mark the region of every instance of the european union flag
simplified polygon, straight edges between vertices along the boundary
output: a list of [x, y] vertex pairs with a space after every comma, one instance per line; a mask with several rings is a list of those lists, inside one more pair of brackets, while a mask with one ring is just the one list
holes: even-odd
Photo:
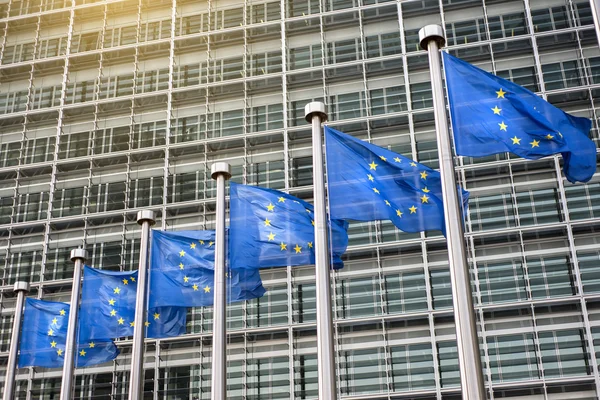
[[[63, 366], [65, 354], [65, 347], [70, 307], [67, 303], [38, 300], [26, 297], [23, 322], [20, 340], [18, 366], [20, 368], [31, 366], [54, 368], [59, 368]], [[114, 359], [118, 356], [119, 351], [112, 341], [80, 341], [78, 346], [75, 363], [76, 367], [84, 367], [104, 363]]]
[[486, 156], [504, 152], [510, 152], [527, 159], [536, 159], [561, 152], [564, 160], [564, 174], [570, 182], [585, 182], [591, 179], [596, 170], [596, 146], [588, 136], [592, 122], [586, 118], [572, 116], [557, 108], [523, 87], [484, 71], [442, 51], [457, 155], [477, 157]]
[[[109, 339], [129, 336], [133, 336], [138, 271], [121, 272], [100, 270], [85, 266], [83, 284], [81, 305], [79, 314], [80, 324], [80, 337], [88, 339]], [[146, 337], [155, 338], [174, 337], [185, 333], [186, 321], [186, 309], [181, 307], [163, 307], [154, 309], [149, 308], [146, 324]]]
[[[315, 264], [314, 244], [314, 206], [294, 196], [275, 190], [232, 183], [230, 185], [230, 247], [231, 263], [237, 268], [251, 268]], [[343, 268], [341, 257], [348, 245], [347, 222], [339, 220], [331, 220], [331, 238], [334, 269]]]
[[[213, 305], [215, 236], [215, 231], [184, 231], [170, 232], [153, 230], [150, 269], [150, 286], [149, 307], [160, 307], [167, 306], [190, 307], [209, 306]], [[254, 299], [262, 296], [265, 292], [258, 270], [243, 270], [229, 268], [227, 272], [227, 302], [233, 302]]]
[[[391, 220], [398, 229], [407, 232], [417, 232], [431, 230], [441, 230], [445, 235], [445, 227], [440, 176], [439, 172], [396, 153], [372, 144], [365, 142], [325, 126], [327, 177], [331, 218], [350, 219], [361, 221]], [[468, 192], [462, 190], [463, 213], [467, 211]]]

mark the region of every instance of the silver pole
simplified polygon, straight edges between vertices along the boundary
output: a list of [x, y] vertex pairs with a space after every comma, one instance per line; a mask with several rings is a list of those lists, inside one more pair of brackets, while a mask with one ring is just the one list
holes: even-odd
[[143, 366], [145, 326], [147, 307], [147, 285], [149, 242], [150, 230], [151, 226], [155, 224], [155, 212], [151, 210], [142, 210], [137, 213], [137, 223], [142, 227], [140, 247], [140, 252], [136, 298], [132, 352], [131, 367], [131, 375], [129, 389], [129, 400], [139, 400], [143, 399], [144, 374]]
[[420, 46], [429, 52], [429, 62], [433, 96], [438, 149], [440, 168], [449, 261], [459, 366], [463, 400], [477, 400], [486, 399], [486, 394], [480, 356], [475, 315], [473, 305], [469, 271], [464, 240], [464, 233], [461, 212], [459, 205], [452, 153], [445, 109], [444, 91], [442, 81], [439, 49], [446, 43], [441, 26], [436, 25], [429, 25], [422, 28], [419, 32]]
[[87, 257], [87, 252], [83, 249], [78, 248], [72, 250], [70, 254], [71, 259], [74, 263], [74, 269], [70, 305], [68, 325], [65, 347], [65, 356], [63, 368], [62, 380], [60, 396], [60, 400], [71, 400], [73, 393], [73, 378], [75, 363], [75, 359], [77, 348], [77, 328], [79, 304], [81, 287], [81, 280], [82, 270], [84, 262]]
[[10, 346], [3, 398], [3, 400], [12, 400], [14, 396], [14, 389], [16, 372], [17, 354], [19, 348], [20, 330], [21, 325], [23, 308], [25, 296], [29, 290], [29, 283], [24, 281], [17, 281], [14, 286], [14, 290], [17, 294], [12, 332]]
[[312, 123], [313, 173], [314, 188], [315, 254], [317, 333], [318, 371], [318, 398], [324, 400], [335, 400], [337, 392], [336, 387], [335, 365], [332, 312], [330, 286], [330, 267], [329, 263], [326, 219], [325, 192], [322, 141], [322, 131], [321, 124], [327, 121], [325, 104], [321, 102], [311, 102], [305, 106], [305, 117], [308, 123]]
[[226, 290], [225, 263], [226, 259], [225, 232], [225, 181], [231, 177], [231, 168], [229, 164], [225, 162], [216, 162], [211, 167], [211, 177], [216, 180], [216, 221], [214, 289], [213, 320], [212, 347], [212, 382], [211, 400], [225, 400], [227, 395], [226, 386]]
[[592, 13], [594, 24], [596, 34], [598, 43], [600, 46], [600, 0], [590, 0], [590, 5]]

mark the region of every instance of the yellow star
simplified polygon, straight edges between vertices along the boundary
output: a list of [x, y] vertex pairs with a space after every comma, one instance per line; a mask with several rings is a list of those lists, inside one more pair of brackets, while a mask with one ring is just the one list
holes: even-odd
[[56, 317], [52, 320], [52, 324], [57, 325], [57, 318]]
[[273, 211], [275, 207], [271, 202], [267, 207], [267, 210], [271, 212], [273, 212]]
[[199, 240], [199, 243], [202, 245], [204, 245], [205, 241], [204, 243], [204, 240]]
[[396, 211], [397, 216], [401, 218], [403, 213], [398, 209]]
[[189, 280], [189, 277], [186, 276], [185, 275], [183, 279], [186, 284]]
[[498, 124], [500, 128], [501, 131], [507, 131], [507, 126], [502, 120], [502, 122]]
[[148, 321], [147, 321], [144, 323], [145, 327], [149, 327], [150, 326], [150, 322]]
[[135, 277], [130, 277], [130, 280], [133, 282], [135, 282]]
[[122, 281], [124, 285], [128, 285], [128, 283], [129, 283], [127, 279], [123, 279]]
[[85, 350], [83, 348], [79, 353], [80, 356], [85, 356], [86, 354]]
[[121, 316], [118, 320], [118, 323], [119, 325], [124, 324], [124, 320]]
[[540, 142], [534, 139], [532, 143], [531, 141], [530, 143], [532, 147], [532, 148], [537, 147], [539, 147], [539, 144]]
[[58, 356], [62, 356], [63, 350], [62, 349], [58, 349], [57, 352]]
[[184, 265], [185, 264], [181, 263], [179, 265], [180, 270], [183, 270], [184, 269]]
[[374, 179], [372, 175], [370, 174], [368, 174], [368, 178], [370, 181], [374, 181]]
[[315, 224], [314, 220], [311, 220], [312, 227], [313, 226], [315, 226]]
[[417, 209], [414, 205], [413, 206], [409, 208], [411, 214], [414, 213], [416, 213]]
[[385, 204], [388, 206], [391, 206], [390, 202], [387, 200], [385, 200]]
[[108, 301], [109, 305], [114, 306], [116, 301], [113, 299], [111, 299]]
[[271, 222], [267, 217], [264, 222], [265, 226], [271, 226]]
[[307, 244], [309, 248], [313, 248], [313, 243], [312, 242], [308, 242]]
[[429, 193], [431, 191], [426, 187], [421, 190], [425, 193]]
[[135, 323], [134, 322], [130, 322], [130, 327], [134, 327]]
[[95, 347], [95, 343], [94, 342], [90, 342], [89, 345], [90, 348], [94, 348]]
[[563, 138], [563, 135], [559, 132], [556, 133], [558, 134], [560, 138]]
[[426, 179], [428, 175], [426, 171], [424, 171], [420, 173], [420, 175], [422, 179]]
[[196, 247], [196, 243], [191, 243], [190, 246], [191, 249], [195, 249]]
[[306, 212], [310, 214], [311, 212], [311, 210], [310, 209], [306, 209], [305, 208]]
[[554, 136], [550, 134], [548, 134], [547, 136], [546, 134], [546, 139], [549, 139], [550, 140], [554, 138]]
[[429, 197], [427, 195], [423, 195], [421, 198], [422, 203], [428, 203]]
[[271, 232], [268, 236], [268, 240], [270, 241], [274, 240], [275, 236], [276, 236], [275, 234]]
[[54, 335], [54, 331], [51, 329], [49, 329], [48, 332], [48, 336], [52, 336]]
[[387, 158], [383, 156], [379, 156], [381, 160], [386, 161], [387, 161]]
[[503, 91], [502, 88], [500, 90], [496, 92], [497, 96], [497, 98], [506, 98], [503, 96], [507, 93]]
[[204, 287], [204, 292], [206, 293], [210, 293], [210, 287], [207, 285], [208, 286]]
[[119, 294], [120, 293], [120, 289], [121, 288], [117, 287], [112, 291], [116, 294]]
[[154, 320], [158, 320], [160, 318], [160, 314], [159, 313], [155, 313], [153, 314]]
[[116, 310], [112, 309], [110, 312], [111, 317], [112, 316], [116, 316]]
[[213, 246], [214, 244], [214, 242], [210, 241], [208, 246], [209, 248]]
[[495, 106], [495, 107], [491, 109], [494, 113], [494, 114], [499, 115], [500, 115], [501, 110], [502, 109], [498, 108], [498, 106]]
[[415, 167], [418, 165], [413, 161], [410, 163], [410, 166]]
[[186, 256], [184, 255], [186, 254], [185, 251], [181, 250], [179, 253], [180, 257]]
[[62, 316], [64, 316], [66, 313], [67, 312], [63, 309], [59, 311], [59, 314]]
[[278, 200], [278, 202], [284, 203], [285, 202], [285, 198], [283, 197], [279, 197]]
[[286, 250], [287, 250], [287, 244], [283, 243], [282, 241], [280, 244], [280, 249], [281, 251]]
[[52, 348], [55, 348], [57, 344], [58, 343], [53, 340], [50, 344]]
[[198, 291], [198, 286], [199, 285], [195, 284], [192, 286], [194, 291]]
[[378, 194], [380, 193], [378, 189], [377, 188], [373, 188], [373, 191]]
[[302, 249], [297, 243], [295, 247], [294, 248], [294, 249], [296, 253], [296, 254], [301, 253], [301, 249]]
[[373, 161], [370, 165], [369, 163], [370, 169], [371, 170], [376, 170], [376, 168], [378, 165]]
[[515, 136], [516, 137], [511, 138], [512, 142], [512, 144], [515, 144], [520, 145], [520, 143], [521, 139]]
[[394, 160], [395, 162], [400, 163], [401, 163], [401, 159], [399, 157], [395, 157]]

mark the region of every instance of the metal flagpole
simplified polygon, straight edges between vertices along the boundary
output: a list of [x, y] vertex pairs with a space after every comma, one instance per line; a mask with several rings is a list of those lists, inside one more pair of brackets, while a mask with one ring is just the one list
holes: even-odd
[[63, 368], [62, 380], [60, 396], [60, 400], [71, 400], [73, 392], [73, 378], [77, 345], [77, 330], [79, 303], [80, 298], [82, 269], [84, 262], [87, 257], [87, 252], [83, 249], [80, 248], [72, 250], [70, 254], [71, 259], [74, 263], [74, 270], [70, 304], [70, 308], [67, 333], [65, 347], [65, 356]]
[[330, 286], [330, 278], [325, 201], [325, 194], [321, 124], [327, 121], [325, 104], [321, 102], [311, 102], [305, 106], [305, 117], [308, 123], [312, 123], [313, 172], [314, 188], [315, 254], [317, 333], [318, 369], [318, 398], [322, 400], [331, 400], [336, 399], [336, 385], [332, 314]]
[[129, 389], [129, 400], [139, 400], [143, 399], [144, 374], [143, 365], [145, 327], [147, 308], [147, 285], [148, 263], [149, 243], [150, 229], [155, 223], [155, 212], [151, 210], [142, 210], [137, 213], [137, 223], [142, 227], [140, 247], [140, 251], [135, 311], [131, 366], [131, 373]]
[[597, 39], [599, 44], [600, 44], [600, 0], [590, 0], [590, 5], [592, 13], [594, 24]]
[[430, 71], [431, 77], [440, 168], [448, 251], [452, 289], [459, 367], [462, 391], [462, 398], [466, 400], [477, 400], [486, 399], [486, 394], [480, 356], [475, 315], [473, 305], [469, 270], [465, 246], [461, 207], [459, 205], [453, 160], [445, 110], [444, 92], [442, 84], [439, 49], [446, 43], [441, 26], [435, 25], [429, 25], [422, 28], [419, 32], [420, 45], [423, 49], [428, 50]]
[[12, 332], [10, 346], [8, 362], [4, 389], [3, 400], [13, 400], [16, 371], [17, 357], [17, 353], [19, 348], [20, 330], [21, 325], [23, 308], [25, 296], [29, 290], [29, 283], [24, 281], [17, 281], [14, 286], [14, 290], [17, 294]]
[[225, 162], [216, 162], [211, 167], [211, 177], [216, 180], [216, 222], [214, 292], [213, 317], [212, 350], [212, 382], [211, 400], [222, 400], [226, 399], [226, 306], [226, 286], [225, 265], [226, 261], [225, 230], [225, 181], [231, 177], [231, 168], [229, 164]]

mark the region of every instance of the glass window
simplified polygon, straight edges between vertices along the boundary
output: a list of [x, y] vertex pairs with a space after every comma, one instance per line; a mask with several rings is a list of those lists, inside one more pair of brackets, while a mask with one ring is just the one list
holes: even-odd
[[481, 300], [483, 304], [504, 302], [521, 301], [527, 300], [527, 294], [522, 265], [521, 261], [508, 261], [490, 262], [484, 262], [478, 263], [478, 273], [481, 295]]
[[433, 361], [433, 355], [430, 342], [429, 343], [416, 344], [397, 346], [391, 347], [391, 366], [392, 370], [391, 374], [393, 389], [395, 391], [418, 390], [433, 388], [435, 387], [435, 377]]
[[578, 329], [560, 331], [542, 332], [539, 335], [540, 348], [545, 378], [555, 378], [576, 375], [589, 375], [591, 370], [585, 345], [585, 339], [583, 331]]
[[441, 387], [443, 388], [456, 386], [460, 386], [460, 380], [457, 349], [456, 341], [449, 341], [447, 342], [438, 342], [437, 346], [439, 367], [439, 371], [441, 379]]
[[425, 278], [423, 270], [409, 271], [390, 274], [384, 276], [386, 309], [389, 314], [402, 313], [422, 311], [427, 309], [427, 295]]
[[346, 279], [339, 279], [337, 282], [336, 295], [337, 293], [337, 308], [338, 318], [351, 318], [378, 315], [382, 314], [380, 297], [381, 293], [378, 276], [369, 277]]
[[528, 273], [532, 298], [546, 298], [564, 296], [570, 296], [576, 294], [574, 278], [571, 268], [571, 263], [569, 257], [565, 256], [558, 256], [554, 257], [527, 257], [527, 263]]
[[500, 382], [539, 379], [539, 374], [533, 334], [529, 333], [511, 335], [487, 337], [487, 341], [488, 351], [493, 382]]
[[340, 375], [340, 390], [343, 395], [361, 394], [382, 392], [383, 390], [387, 390], [386, 365], [385, 349], [382, 346], [377, 348], [359, 349], [340, 352], [338, 360]]

